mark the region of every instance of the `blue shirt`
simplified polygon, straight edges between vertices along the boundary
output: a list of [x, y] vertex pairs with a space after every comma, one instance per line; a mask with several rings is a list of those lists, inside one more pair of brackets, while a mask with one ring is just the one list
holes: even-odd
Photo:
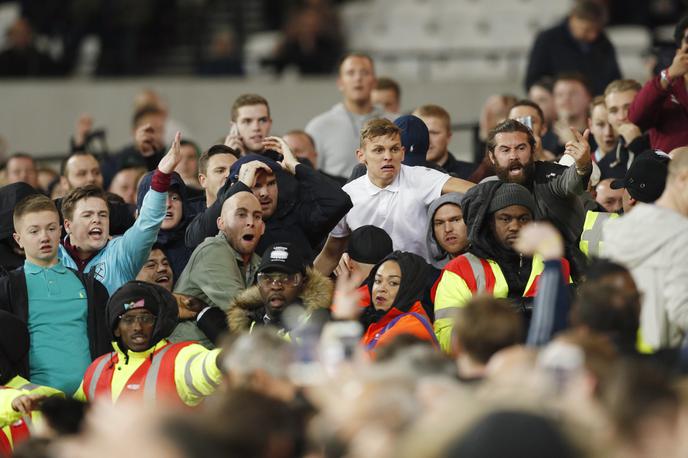
[[[111, 295], [123, 284], [135, 278], [147, 259], [152, 246], [156, 241], [159, 229], [166, 212], [166, 206], [167, 192], [161, 193], [151, 189], [146, 194], [138, 217], [134, 225], [130, 228], [120, 237], [113, 238], [90, 260], [83, 270], [84, 273], [89, 273], [93, 268], [95, 272], [95, 278], [103, 284]], [[58, 257], [65, 266], [76, 270], [80, 270], [64, 246], [60, 243], [58, 251]]]
[[60, 262], [48, 268], [42, 268], [25, 260], [24, 267], [28, 296], [28, 325], [31, 343], [29, 353], [31, 383], [49, 386], [70, 394], [77, 390], [85, 372], [91, 361], [87, 324], [87, 313], [88, 309], [86, 290], [77, 276]]

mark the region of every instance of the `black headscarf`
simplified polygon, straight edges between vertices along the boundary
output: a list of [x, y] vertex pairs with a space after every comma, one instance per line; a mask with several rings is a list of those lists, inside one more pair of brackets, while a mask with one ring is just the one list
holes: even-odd
[[366, 282], [372, 299], [372, 289], [377, 271], [384, 262], [391, 260], [396, 261], [399, 265], [401, 273], [401, 279], [400, 286], [394, 301], [389, 310], [385, 311], [377, 311], [372, 303], [363, 311], [360, 320], [365, 328], [376, 322], [392, 310], [396, 309], [403, 312], [407, 312], [414, 304], [422, 298], [427, 284], [427, 279], [430, 272], [430, 267], [423, 258], [410, 252], [394, 251], [377, 264], [373, 268]]

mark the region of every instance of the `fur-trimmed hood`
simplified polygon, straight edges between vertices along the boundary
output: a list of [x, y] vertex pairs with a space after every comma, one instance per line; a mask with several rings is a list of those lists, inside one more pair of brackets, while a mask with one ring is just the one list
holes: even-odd
[[[241, 293], [231, 302], [227, 314], [227, 321], [229, 326], [230, 332], [242, 332], [250, 329], [252, 320], [254, 316], [263, 314], [264, 306], [258, 286], [254, 285]], [[334, 285], [331, 280], [312, 268], [306, 268], [306, 281], [303, 291], [298, 297], [308, 313], [312, 313], [317, 310], [322, 309], [329, 309], [332, 303]]]

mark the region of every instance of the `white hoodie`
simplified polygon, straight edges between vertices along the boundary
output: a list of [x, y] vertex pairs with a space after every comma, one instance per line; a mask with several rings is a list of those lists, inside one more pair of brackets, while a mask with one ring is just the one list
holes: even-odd
[[620, 218], [607, 221], [603, 228], [604, 254], [611, 259], [624, 265], [630, 270], [643, 297], [640, 323], [644, 342], [650, 345], [654, 349], [678, 347], [688, 329], [688, 219], [673, 210], [654, 205], [639, 203], [632, 211]]

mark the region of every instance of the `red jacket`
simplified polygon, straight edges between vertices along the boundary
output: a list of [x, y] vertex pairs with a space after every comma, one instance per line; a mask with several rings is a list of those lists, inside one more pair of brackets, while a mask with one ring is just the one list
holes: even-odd
[[373, 352], [377, 347], [385, 345], [389, 343], [396, 337], [403, 334], [411, 334], [425, 341], [431, 342], [437, 348], [439, 348], [432, 326], [430, 319], [418, 300], [406, 313], [396, 308], [391, 309], [377, 322], [370, 325], [366, 330], [362, 338], [361, 342], [369, 352]]
[[668, 153], [678, 147], [688, 145], [688, 93], [686, 89], [686, 79], [677, 77], [666, 90], [662, 89], [659, 75], [647, 82], [636, 96], [629, 109], [629, 120], [644, 131], [648, 129], [652, 148], [658, 149]]

